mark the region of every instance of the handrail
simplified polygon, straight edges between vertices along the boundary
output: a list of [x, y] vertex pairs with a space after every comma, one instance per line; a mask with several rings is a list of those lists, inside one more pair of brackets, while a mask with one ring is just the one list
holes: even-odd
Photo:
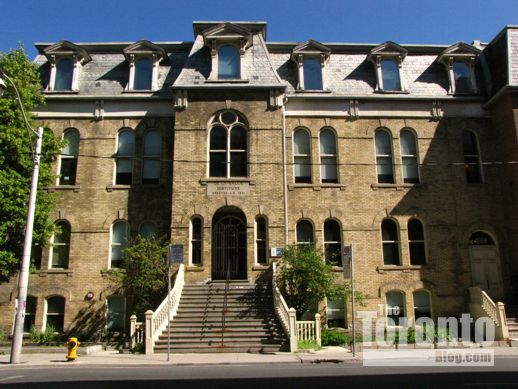
[[221, 339], [221, 347], [224, 347], [224, 335], [226, 327], [226, 317], [227, 305], [228, 293], [230, 281], [230, 263], [231, 262], [227, 261], [227, 270], [225, 286], [224, 293], [224, 297], [222, 313], [222, 318]]
[[495, 324], [495, 340], [507, 340], [509, 337], [509, 331], [505, 311], [505, 305], [501, 302], [495, 302], [490, 298], [488, 294], [479, 287], [475, 286], [469, 288], [470, 304], [470, 313], [475, 321], [483, 317], [489, 317]]
[[494, 302], [492, 300], [487, 294], [485, 291], [481, 290], [482, 302], [482, 306], [484, 310], [488, 315], [495, 323], [496, 325], [500, 326], [501, 324], [498, 319], [498, 308]]
[[291, 335], [290, 331], [289, 320], [289, 309], [277, 285], [277, 279], [276, 281], [277, 273], [276, 264], [274, 261], [272, 264], [272, 285], [274, 305], [275, 311], [287, 336]]
[[171, 320], [173, 318], [177, 311], [184, 284], [185, 267], [181, 263], [176, 277], [174, 286], [166, 297], [155, 311], [151, 317], [152, 337], [153, 342], [157, 340], [159, 336], [169, 323], [167, 322], [168, 316], [168, 304]]

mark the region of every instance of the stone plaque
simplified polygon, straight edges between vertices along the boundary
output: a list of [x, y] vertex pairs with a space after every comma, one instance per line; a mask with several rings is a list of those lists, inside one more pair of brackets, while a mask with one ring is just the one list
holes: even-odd
[[247, 182], [231, 183], [233, 182], [220, 182], [216, 183], [207, 183], [207, 196], [241, 196], [250, 194], [250, 184]]

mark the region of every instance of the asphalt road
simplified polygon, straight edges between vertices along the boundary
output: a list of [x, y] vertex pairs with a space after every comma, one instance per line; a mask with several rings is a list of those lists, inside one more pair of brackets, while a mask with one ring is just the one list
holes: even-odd
[[74, 389], [93, 388], [98, 389], [111, 388], [172, 388], [205, 389], [234, 388], [245, 389], [260, 388], [264, 389], [291, 388], [304, 389], [373, 387], [396, 388], [518, 388], [518, 358], [497, 358], [493, 367], [363, 367], [361, 362], [308, 364], [234, 365], [160, 366], [88, 366], [74, 365], [37, 367], [33, 366], [17, 367], [6, 366], [0, 367], [0, 388], [63, 388]]

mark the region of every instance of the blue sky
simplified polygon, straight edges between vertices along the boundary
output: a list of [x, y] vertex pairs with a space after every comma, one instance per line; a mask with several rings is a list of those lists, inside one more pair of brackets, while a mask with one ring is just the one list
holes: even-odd
[[19, 41], [23, 42], [30, 57], [35, 55], [34, 42], [53, 42], [66, 39], [76, 42], [109, 41], [135, 41], [141, 39], [156, 41], [189, 41], [193, 39], [192, 20], [231, 20], [266, 21], [268, 25], [268, 41], [302, 41], [313, 39], [323, 42], [380, 43], [390, 39], [398, 43], [450, 44], [460, 41], [471, 43], [474, 39], [489, 41], [507, 24], [518, 24], [518, 0], [434, 0], [430, 1], [414, 0], [289, 0], [245, 0], [146, 0], [0, 0], [0, 52], [17, 46]]

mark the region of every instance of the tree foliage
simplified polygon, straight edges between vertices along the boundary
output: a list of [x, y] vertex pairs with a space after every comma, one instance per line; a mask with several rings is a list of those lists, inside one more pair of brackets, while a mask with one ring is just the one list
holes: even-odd
[[[5, 282], [18, 270], [22, 255], [31, 178], [33, 166], [29, 136], [14, 90], [8, 80], [4, 80], [7, 88], [0, 102], [0, 282]], [[30, 112], [36, 107], [44, 103], [37, 66], [29, 61], [21, 45], [19, 48], [8, 53], [0, 53], [0, 68], [16, 85], [31, 125], [35, 127], [34, 117]], [[52, 224], [48, 217], [55, 203], [53, 196], [45, 191], [40, 190], [37, 195], [33, 239], [34, 244], [44, 246], [52, 232]], [[51, 185], [54, 179], [51, 164], [63, 144], [48, 128], [44, 133], [38, 188]], [[35, 145], [35, 136], [31, 134], [32, 141]]]
[[128, 307], [132, 313], [139, 315], [143, 315], [148, 309], [155, 310], [163, 300], [167, 294], [167, 280], [168, 272], [166, 259], [168, 244], [165, 239], [152, 237], [148, 238], [139, 235], [131, 245], [127, 247], [124, 251], [125, 256], [122, 268], [113, 270], [112, 275], [119, 284], [128, 301]]
[[[337, 284], [332, 266], [325, 263], [323, 254], [318, 251], [312, 245], [294, 246], [287, 246], [283, 251], [282, 260], [279, 267], [279, 274], [277, 277], [278, 285], [289, 307], [294, 307], [297, 313], [297, 318], [299, 318], [307, 311], [314, 307], [326, 297], [330, 299], [342, 298], [345, 301], [350, 301], [352, 294], [351, 286], [349, 282]], [[355, 301], [363, 304], [364, 296], [361, 292], [355, 292]]]

